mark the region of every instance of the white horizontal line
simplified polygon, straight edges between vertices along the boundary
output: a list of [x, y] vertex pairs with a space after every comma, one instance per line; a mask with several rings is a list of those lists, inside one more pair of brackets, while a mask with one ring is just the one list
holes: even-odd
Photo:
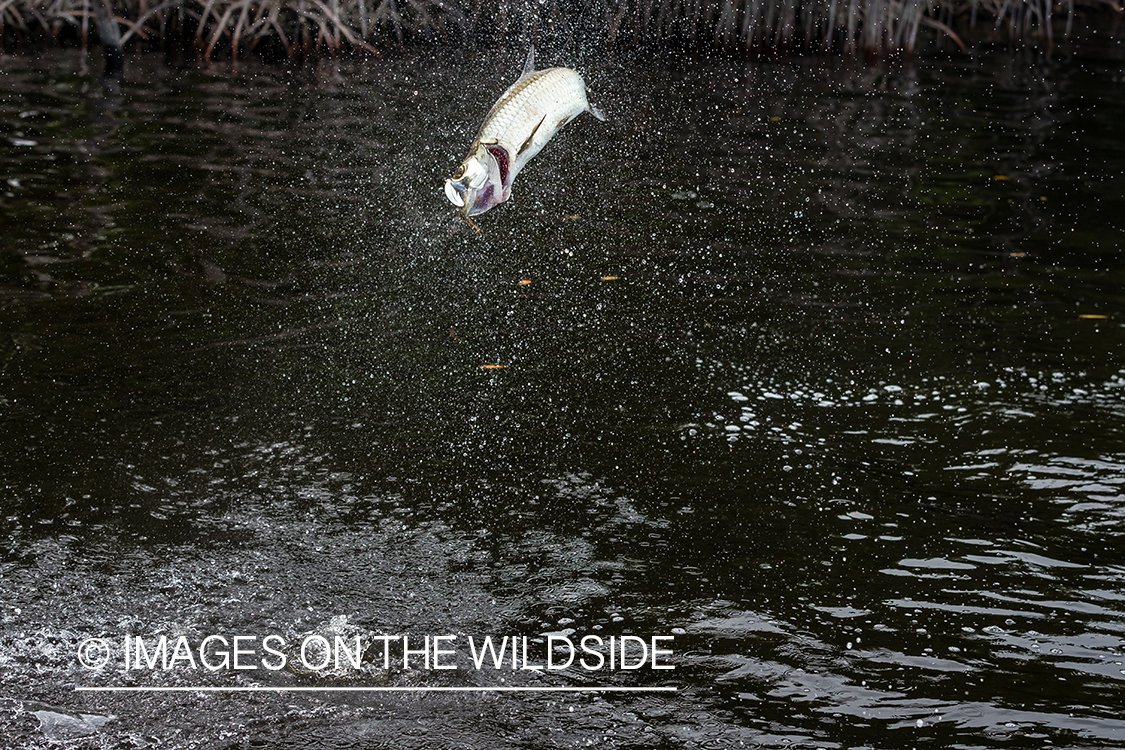
[[75, 686], [75, 692], [569, 692], [573, 693], [592, 692], [676, 692], [679, 688], [666, 686], [648, 687], [594, 686], [586, 687], [499, 686], [495, 687], [418, 686], [366, 687], [349, 686], [333, 687], [285, 687], [263, 686], [184, 686], [150, 687], [138, 686], [134, 687], [94, 686]]

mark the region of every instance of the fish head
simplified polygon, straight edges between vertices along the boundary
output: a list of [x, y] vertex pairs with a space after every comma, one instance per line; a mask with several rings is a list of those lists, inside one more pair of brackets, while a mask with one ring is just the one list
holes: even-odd
[[506, 149], [498, 144], [480, 144], [462, 163], [452, 176], [445, 181], [445, 193], [451, 203], [459, 208], [461, 215], [468, 217], [478, 215], [506, 200], [510, 194], [509, 166], [510, 160]]

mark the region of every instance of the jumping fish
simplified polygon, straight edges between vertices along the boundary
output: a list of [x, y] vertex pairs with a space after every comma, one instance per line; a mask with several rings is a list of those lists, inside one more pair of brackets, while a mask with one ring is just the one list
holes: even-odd
[[488, 113], [465, 159], [452, 176], [445, 181], [445, 193], [464, 219], [481, 214], [509, 198], [513, 181], [522, 169], [564, 125], [583, 112], [589, 112], [604, 122], [605, 114], [588, 102], [584, 80], [575, 70], [559, 67], [534, 70], [535, 56], [532, 46], [520, 78], [506, 90]]

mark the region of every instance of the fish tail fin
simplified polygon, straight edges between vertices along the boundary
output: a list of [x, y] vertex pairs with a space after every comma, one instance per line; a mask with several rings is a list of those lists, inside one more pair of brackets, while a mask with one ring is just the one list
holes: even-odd
[[521, 74], [521, 78], [528, 75], [534, 71], [535, 61], [535, 50], [534, 45], [531, 45], [529, 49], [528, 56]]
[[600, 121], [606, 121], [607, 117], [604, 112], [597, 107], [592, 104], [588, 104], [588, 110], [594, 117]]

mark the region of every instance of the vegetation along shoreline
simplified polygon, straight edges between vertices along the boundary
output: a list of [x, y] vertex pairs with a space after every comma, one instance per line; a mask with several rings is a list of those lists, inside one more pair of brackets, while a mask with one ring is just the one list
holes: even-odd
[[660, 46], [750, 56], [785, 54], [894, 55], [931, 47], [954, 49], [984, 43], [1050, 48], [1079, 30], [1118, 34], [1125, 26], [1125, 15], [1120, 0], [743, 0], [558, 0], [513, 2], [509, 0], [0, 0], [0, 47], [4, 52], [48, 46], [104, 46], [109, 74], [120, 65], [123, 51], [130, 49], [181, 49], [208, 61], [216, 57], [235, 60], [248, 56], [294, 60], [342, 54], [379, 55], [404, 45], [496, 44], [543, 36], [577, 38], [611, 50]]

